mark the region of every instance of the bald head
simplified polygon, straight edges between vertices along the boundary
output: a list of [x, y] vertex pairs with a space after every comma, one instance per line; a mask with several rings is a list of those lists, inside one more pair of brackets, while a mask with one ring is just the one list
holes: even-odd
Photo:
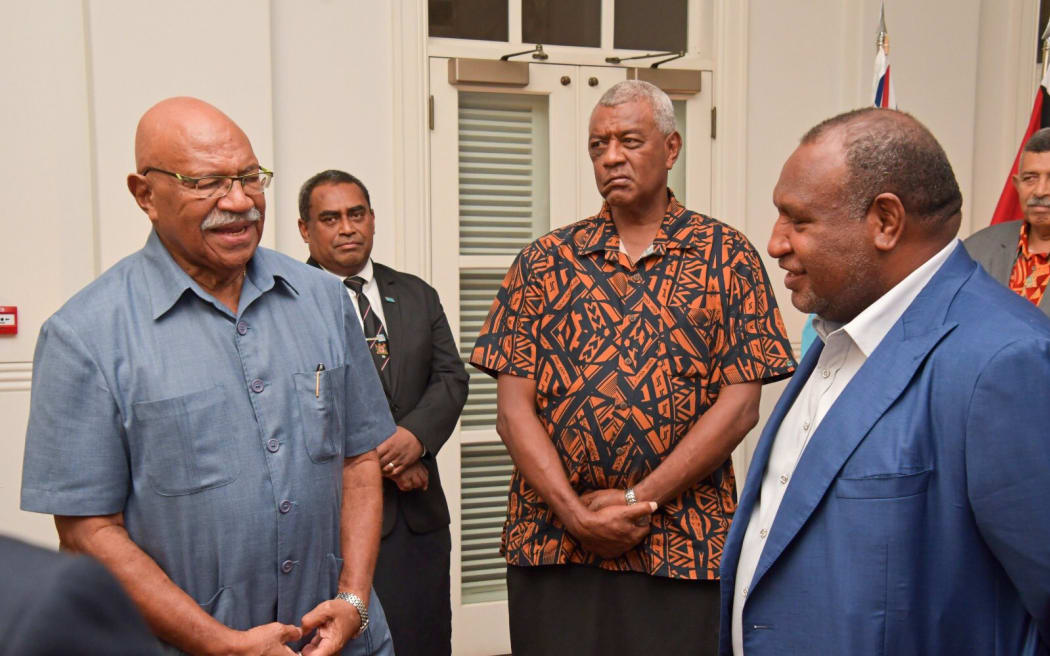
[[135, 140], [136, 170], [140, 172], [150, 166], [189, 173], [184, 169], [179, 169], [178, 164], [185, 164], [187, 152], [204, 148], [213, 148], [219, 142], [239, 142], [251, 145], [246, 135], [232, 120], [217, 108], [201, 100], [190, 97], [174, 97], [161, 101], [147, 110], [138, 123]]
[[[245, 133], [228, 117], [212, 105], [194, 98], [176, 97], [159, 102], [148, 110], [139, 121], [135, 141], [136, 171], [127, 177], [128, 187], [140, 208], [147, 214], [160, 241], [178, 264], [208, 292], [228, 294], [219, 300], [236, 309], [241, 279], [261, 237], [265, 211], [264, 185], [248, 181], [262, 170]], [[209, 179], [204, 187], [186, 178]]]

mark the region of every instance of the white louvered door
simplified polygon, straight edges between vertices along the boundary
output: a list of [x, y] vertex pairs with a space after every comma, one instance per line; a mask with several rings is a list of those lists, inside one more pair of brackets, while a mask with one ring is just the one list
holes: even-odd
[[[434, 280], [466, 361], [503, 277], [518, 251], [555, 224], [577, 219], [578, 162], [574, 150], [583, 151], [575, 123], [577, 100], [574, 84], [561, 85], [562, 75], [577, 76], [578, 66], [531, 66], [529, 86], [519, 89], [453, 86], [447, 82], [447, 59], [432, 58], [430, 69], [434, 102], [434, 129], [430, 134], [431, 192]], [[470, 394], [457, 432], [438, 457], [452, 516], [453, 653], [478, 656], [509, 653], [504, 562], [498, 551], [513, 463], [495, 431], [496, 385], [493, 379], [470, 367]]]
[[[523, 88], [453, 85], [448, 82], [448, 59], [430, 58], [430, 87], [434, 105], [430, 147], [433, 284], [439, 292], [463, 358], [467, 359], [506, 271], [521, 248], [548, 231], [597, 212], [602, 202], [596, 188], [586, 146], [589, 115], [602, 92], [626, 77], [625, 68], [530, 64], [530, 84]], [[452, 554], [453, 652], [457, 655], [491, 656], [510, 652], [506, 606], [505, 563], [498, 551], [513, 463], [495, 431], [496, 385], [493, 379], [469, 366], [470, 392], [458, 430], [439, 455], [439, 464], [452, 516]], [[688, 160], [671, 172], [679, 199], [696, 199], [695, 209], [706, 210], [710, 193], [710, 164], [695, 162], [696, 157], [710, 158], [709, 135], [692, 135], [700, 121], [684, 125], [685, 118], [710, 107], [709, 93], [706, 98], [675, 101], [682, 137], [697, 139]]]

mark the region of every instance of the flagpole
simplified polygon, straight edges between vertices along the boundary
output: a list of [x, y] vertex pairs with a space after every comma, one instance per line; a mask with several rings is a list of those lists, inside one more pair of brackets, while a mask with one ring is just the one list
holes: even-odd
[[1042, 35], [1042, 72], [1044, 78], [1046, 75], [1047, 69], [1050, 64], [1050, 19], [1049, 19]]
[[[882, 50], [887, 56], [889, 53], [889, 39], [885, 21], [885, 3], [881, 3], [880, 22], [876, 40], [876, 50]], [[1047, 51], [1048, 46], [1046, 41], [1044, 41], [1044, 66], [1046, 61], [1045, 55]], [[1050, 24], [1048, 24], [1047, 29], [1050, 30]], [[1044, 32], [1044, 39], [1048, 36]]]

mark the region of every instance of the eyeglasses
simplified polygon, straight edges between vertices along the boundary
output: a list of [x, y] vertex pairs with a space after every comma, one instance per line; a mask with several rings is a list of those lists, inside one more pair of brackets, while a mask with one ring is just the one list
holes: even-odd
[[200, 198], [220, 198], [228, 194], [232, 187], [235, 180], [240, 182], [245, 193], [262, 193], [269, 185], [274, 175], [273, 171], [260, 167], [258, 171], [241, 175], [232, 176], [218, 175], [195, 178], [149, 166], [142, 172], [144, 176], [151, 172], [159, 172], [173, 177], [180, 181], [184, 186]]

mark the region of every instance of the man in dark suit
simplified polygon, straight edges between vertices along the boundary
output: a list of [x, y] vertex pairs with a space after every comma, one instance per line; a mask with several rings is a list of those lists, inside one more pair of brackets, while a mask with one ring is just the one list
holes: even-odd
[[370, 261], [376, 218], [366, 188], [359, 179], [343, 171], [327, 170], [312, 177], [302, 186], [299, 197], [299, 231], [311, 250], [308, 262], [342, 278], [361, 315], [363, 327], [397, 427], [395, 434], [377, 448], [384, 477], [383, 535], [373, 583], [385, 608], [397, 653], [402, 656], [451, 654], [449, 513], [439, 478], [435, 456], [454, 429], [466, 399], [468, 378], [436, 291], [421, 279]]
[[1050, 296], [1045, 293], [1050, 274], [1050, 127], [1035, 132], [1025, 144], [1020, 157], [1017, 174], [1013, 178], [1023, 214], [1022, 219], [992, 225], [977, 232], [965, 240], [964, 244], [970, 255], [982, 265], [991, 276], [1034, 304], [1050, 317]]
[[141, 656], [160, 653], [157, 640], [150, 634], [140, 614], [112, 575], [91, 557], [62, 554], [0, 536], [0, 629], [5, 637], [0, 644], [0, 653], [21, 656], [65, 656], [71, 654], [103, 654]]
[[785, 284], [797, 309], [818, 315], [813, 324], [821, 339], [812, 346], [772, 413], [754, 453], [722, 559], [722, 655], [740, 656], [1017, 654], [1046, 656], [1050, 637], [1050, 515], [1045, 499], [1050, 484], [1050, 403], [1050, 321], [1032, 306], [994, 281], [969, 256], [957, 238], [963, 199], [946, 155], [931, 133], [911, 116], [891, 110], [868, 108], [833, 117], [810, 130], [785, 164], [772, 196], [779, 213], [767, 249], [786, 271]]

